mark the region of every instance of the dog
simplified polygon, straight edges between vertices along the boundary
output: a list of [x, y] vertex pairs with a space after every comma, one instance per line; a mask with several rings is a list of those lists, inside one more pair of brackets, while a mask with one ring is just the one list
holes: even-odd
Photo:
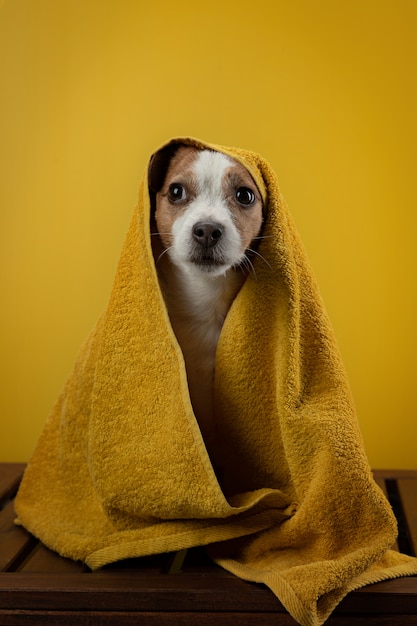
[[251, 254], [256, 254], [255, 249], [262, 228], [264, 208], [260, 192], [252, 177], [243, 165], [225, 154], [211, 150], [182, 145], [167, 148], [151, 160], [149, 171], [149, 182], [153, 205], [153, 252], [160, 285], [172, 327], [184, 357], [191, 403], [208, 452], [213, 462], [219, 454], [216, 439], [216, 414], [213, 399], [213, 386], [217, 343], [229, 308], [252, 268]]

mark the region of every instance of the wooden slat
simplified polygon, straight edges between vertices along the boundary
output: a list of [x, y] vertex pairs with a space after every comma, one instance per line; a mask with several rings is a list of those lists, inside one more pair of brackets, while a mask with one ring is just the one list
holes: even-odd
[[0, 572], [12, 569], [28, 555], [37, 542], [29, 533], [20, 526], [16, 526], [14, 522], [15, 516], [13, 502], [9, 502], [0, 513]]
[[[0, 610], [10, 610], [18, 607], [22, 610], [72, 611], [116, 610], [122, 608], [130, 612], [153, 611], [167, 612], [224, 610], [233, 613], [241, 611], [259, 613], [270, 612], [279, 615], [286, 612], [279, 601], [265, 586], [245, 582], [232, 576], [184, 574], [180, 576], [151, 575], [145, 570], [128, 575], [116, 573], [64, 574], [59, 575], [16, 573], [0, 574]], [[348, 595], [337, 608], [337, 612], [348, 614], [404, 614], [417, 615], [417, 577], [407, 577], [370, 585]]]
[[[213, 613], [169, 613], [165, 614], [144, 612], [139, 614], [135, 614], [117, 611], [111, 613], [93, 612], [87, 614], [54, 612], [42, 613], [22, 611], [16, 612], [0, 611], [0, 623], [10, 626], [61, 626], [121, 626], [229, 626], [236, 624], [240, 626], [299, 626], [287, 613], [280, 616], [266, 613], [258, 614], [237, 613], [233, 614], [223, 612]], [[403, 615], [396, 615], [393, 623], [392, 616], [380, 615], [351, 615], [347, 616], [335, 614], [326, 622], [326, 626], [417, 626], [417, 616]]]
[[416, 476], [417, 469], [377, 469], [372, 471], [375, 478], [394, 479], [411, 478], [415, 478]]
[[8, 499], [14, 496], [16, 492], [25, 468], [25, 464], [21, 463], [0, 463], [0, 506]]
[[112, 611], [122, 608], [127, 611], [158, 611], [162, 612], [189, 611], [210, 611], [217, 610], [251, 612], [285, 612], [279, 600], [264, 586], [245, 582], [227, 573], [219, 577], [216, 573], [210, 574], [153, 575], [145, 570], [138, 570], [131, 574], [121, 574], [116, 571], [78, 574], [61, 574], [54, 576], [48, 574], [23, 572], [0, 574], [0, 609], [6, 610], [18, 607], [23, 610], [93, 611], [98, 609]]
[[407, 524], [410, 542], [412, 546], [415, 556], [417, 556], [417, 477], [413, 478], [406, 478], [397, 480], [398, 487], [401, 498], [402, 505]]
[[[194, 612], [178, 613], [156, 613], [152, 612], [132, 613], [114, 611], [110, 613], [100, 612], [91, 612], [87, 614], [70, 612], [56, 612], [40, 613], [24, 611], [18, 612], [8, 612], [0, 610], [0, 624], [7, 624], [7, 626], [63, 626], [109, 626], [205, 626], [230, 626], [234, 624], [241, 626], [298, 626], [296, 621], [287, 614], [278, 616], [266, 613], [253, 614], [240, 612], [232, 614], [223, 612], [199, 613]], [[366, 626], [393, 626], [391, 622], [367, 622]], [[340, 623], [340, 626], [365, 626], [365, 623], [350, 622]]]

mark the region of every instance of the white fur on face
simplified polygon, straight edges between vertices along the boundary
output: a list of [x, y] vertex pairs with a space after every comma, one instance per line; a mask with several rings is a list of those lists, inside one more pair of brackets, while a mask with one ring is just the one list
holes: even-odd
[[231, 268], [245, 265], [249, 267], [247, 252], [262, 228], [263, 208], [261, 195], [251, 175], [243, 165], [222, 153], [181, 146], [171, 159], [161, 188], [156, 195], [155, 220], [160, 239], [170, 260], [181, 272], [200, 277], [204, 274], [211, 277], [222, 276]]
[[186, 211], [175, 220], [172, 230], [173, 238], [173, 244], [170, 250], [170, 256], [174, 264], [186, 267], [191, 271], [197, 269], [194, 263], [190, 262], [190, 253], [193, 243], [192, 230], [195, 224], [201, 221], [211, 221], [221, 224], [225, 230], [219, 247], [224, 263], [210, 267], [210, 274], [215, 275], [223, 274], [233, 265], [237, 265], [243, 259], [244, 253], [242, 249], [241, 237], [232, 219], [223, 190], [222, 182], [226, 171], [233, 163], [227, 156], [221, 153], [208, 151], [201, 151], [197, 156], [192, 168], [197, 187], [197, 195], [188, 206]]

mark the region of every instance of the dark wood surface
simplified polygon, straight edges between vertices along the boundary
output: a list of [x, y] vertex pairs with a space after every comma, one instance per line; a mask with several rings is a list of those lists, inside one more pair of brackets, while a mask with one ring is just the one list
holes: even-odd
[[[180, 572], [175, 573], [184, 555], [164, 555], [124, 561], [91, 573], [83, 564], [59, 557], [14, 523], [13, 500], [24, 469], [24, 464], [0, 464], [0, 626], [39, 626], [105, 626], [109, 625], [174, 626], [226, 626], [295, 626], [296, 622], [290, 617], [276, 597], [265, 586], [242, 581], [211, 562], [202, 549], [188, 550]], [[394, 626], [417, 625], [417, 577], [405, 577], [368, 586], [350, 594], [342, 601], [328, 621], [329, 626]], [[409, 554], [417, 555], [417, 471], [389, 471], [377, 470], [374, 476], [389, 498], [398, 520], [400, 532], [397, 547]]]

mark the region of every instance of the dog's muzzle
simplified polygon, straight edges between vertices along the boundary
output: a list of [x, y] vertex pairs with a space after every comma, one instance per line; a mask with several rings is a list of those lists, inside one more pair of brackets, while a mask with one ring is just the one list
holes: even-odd
[[205, 270], [209, 271], [214, 268], [228, 263], [223, 245], [225, 228], [221, 223], [209, 221], [200, 221], [195, 224], [192, 229], [192, 236], [191, 261]]
[[207, 249], [217, 245], [223, 235], [224, 228], [221, 224], [214, 222], [199, 222], [194, 225], [192, 232], [194, 240], [203, 248]]

